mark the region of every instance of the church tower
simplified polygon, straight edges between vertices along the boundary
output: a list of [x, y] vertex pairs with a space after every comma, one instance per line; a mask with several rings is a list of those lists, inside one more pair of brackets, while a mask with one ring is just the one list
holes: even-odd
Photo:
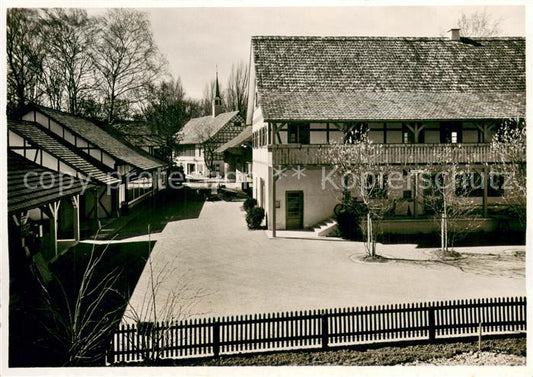
[[218, 68], [216, 71], [215, 89], [214, 93], [214, 97], [212, 101], [212, 116], [215, 117], [220, 114], [224, 112], [224, 108], [220, 94], [219, 84], [218, 79]]

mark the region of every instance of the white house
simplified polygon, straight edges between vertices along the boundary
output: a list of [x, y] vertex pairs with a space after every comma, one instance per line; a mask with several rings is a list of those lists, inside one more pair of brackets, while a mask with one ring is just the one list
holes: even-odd
[[214, 97], [212, 101], [212, 115], [190, 119], [178, 133], [176, 137], [179, 142], [176, 152], [175, 162], [183, 167], [185, 175], [189, 178], [205, 178], [211, 176], [223, 177], [230, 172], [230, 168], [228, 164], [224, 162], [223, 155], [216, 150], [242, 133], [245, 127], [244, 120], [238, 111], [224, 112], [224, 107], [220, 95], [218, 81], [217, 77], [215, 84], [215, 90]]
[[[324, 159], [322, 152], [333, 143], [342, 143], [364, 129], [372, 141], [383, 146], [383, 164], [412, 166], [403, 171], [404, 180], [412, 184], [387, 193], [397, 198], [396, 215], [415, 218], [425, 216], [424, 191], [417, 186], [418, 169], [437, 160], [444, 147], [454, 147], [456, 162], [475, 163], [481, 170], [496, 162], [489, 159], [489, 144], [503, 119], [525, 117], [525, 38], [459, 38], [457, 31], [452, 38], [318, 37], [253, 37], [251, 43], [250, 82], [247, 121], [253, 128], [253, 152], [254, 196], [266, 211], [269, 229], [307, 229], [332, 216], [334, 207], [339, 201], [340, 191], [329, 187], [324, 175], [331, 163]], [[498, 203], [502, 191], [485, 188], [475, 195], [485, 214], [492, 204]], [[403, 231], [418, 232], [422, 223], [415, 223]]]

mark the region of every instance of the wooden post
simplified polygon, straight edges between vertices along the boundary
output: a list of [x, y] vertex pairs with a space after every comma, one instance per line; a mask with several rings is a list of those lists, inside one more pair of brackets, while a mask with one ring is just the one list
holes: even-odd
[[71, 197], [73, 208], [74, 209], [73, 214], [73, 238], [77, 241], [81, 240], [80, 239], [80, 224], [79, 203], [79, 195], [74, 195], [76, 196]]
[[435, 324], [435, 308], [433, 307], [429, 307], [428, 310], [428, 338], [430, 342], [434, 342], [436, 333]]
[[48, 215], [50, 224], [50, 236], [51, 244], [50, 246], [52, 254], [51, 257], [57, 256], [58, 251], [57, 242], [57, 237], [58, 217], [58, 213], [60, 205], [60, 200], [49, 204], [44, 208], [44, 212]]
[[[272, 235], [274, 239], [276, 236], [276, 177], [274, 165], [274, 161], [272, 161], [271, 176], [272, 182], [271, 189], [272, 191], [271, 196], [272, 200], [271, 207]], [[271, 144], [275, 146], [275, 136], [277, 132], [277, 125], [272, 123], [271, 128], [272, 137], [271, 135]]]
[[488, 168], [484, 166], [482, 174], [483, 184], [483, 192], [482, 205], [482, 209], [483, 217], [485, 218], [487, 217], [488, 207], [488, 183], [489, 179]]
[[418, 209], [418, 171], [415, 171], [414, 179], [413, 198], [413, 207], [414, 217], [415, 219], [419, 216], [417, 215]]
[[328, 317], [327, 314], [323, 314], [321, 318], [322, 326], [322, 349], [328, 349], [329, 331], [328, 321]]
[[218, 321], [213, 323], [213, 356], [217, 358], [218, 357], [220, 356], [220, 321], [219, 323]]

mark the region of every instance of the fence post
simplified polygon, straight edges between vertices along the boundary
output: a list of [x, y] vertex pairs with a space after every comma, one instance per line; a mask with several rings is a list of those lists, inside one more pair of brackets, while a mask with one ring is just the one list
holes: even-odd
[[213, 323], [213, 354], [216, 359], [220, 356], [220, 321], [219, 323], [218, 321]]
[[435, 308], [431, 305], [428, 309], [428, 327], [429, 325], [428, 332], [428, 338], [431, 343], [435, 340], [435, 335], [436, 331], [435, 326]]
[[328, 349], [329, 332], [328, 323], [328, 318], [327, 314], [323, 314], [321, 318], [322, 322], [322, 349]]
[[[114, 359], [115, 359], [114, 355], [115, 345], [114, 347], [115, 341], [115, 332], [113, 332], [111, 336], [111, 340], [110, 345], [107, 350], [106, 353], [106, 360], [108, 365], [110, 365], [114, 363]], [[120, 325], [119, 323], [118, 330], [120, 330]]]

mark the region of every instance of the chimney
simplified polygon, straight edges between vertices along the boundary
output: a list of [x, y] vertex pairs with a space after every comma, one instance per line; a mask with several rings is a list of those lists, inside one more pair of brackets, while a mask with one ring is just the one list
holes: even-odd
[[449, 32], [451, 32], [450, 39], [453, 41], [459, 41], [460, 39], [460, 28], [453, 28], [448, 31]]
[[224, 107], [222, 103], [222, 99], [220, 96], [219, 84], [218, 79], [218, 69], [217, 67], [216, 72], [215, 91], [213, 100], [212, 101], [212, 114], [213, 118], [224, 112]]

